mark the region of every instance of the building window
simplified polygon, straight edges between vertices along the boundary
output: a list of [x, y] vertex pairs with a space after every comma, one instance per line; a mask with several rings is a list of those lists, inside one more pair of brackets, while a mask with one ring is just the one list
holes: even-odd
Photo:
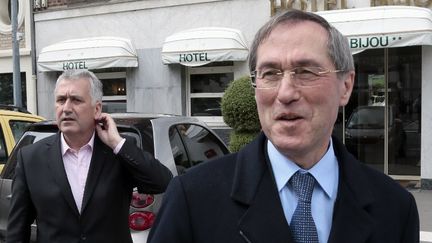
[[[2, 0], [4, 1], [0, 1], [0, 33], [5, 34], [11, 34], [12, 28], [11, 19], [12, 15], [11, 10], [11, 0]], [[18, 13], [17, 18], [18, 24], [18, 28], [21, 28], [25, 17], [24, 7], [25, 8], [29, 4], [25, 3], [28, 1], [18, 0], [17, 3], [17, 7]]]
[[102, 101], [103, 106], [102, 108], [103, 112], [112, 113], [125, 112], [127, 111], [126, 102], [126, 96], [127, 92], [126, 85], [126, 72], [119, 70], [109, 70], [107, 73], [105, 69], [105, 72], [95, 71], [95, 75], [100, 79], [103, 84], [103, 93], [104, 95]]
[[[0, 104], [5, 104], [12, 105], [14, 104], [13, 89], [13, 74], [11, 73], [2, 73], [4, 74], [0, 74]], [[26, 76], [25, 72], [21, 72], [21, 95], [22, 101], [21, 101], [24, 108], [28, 107], [27, 106], [26, 99]]]
[[198, 117], [202, 120], [209, 123], [218, 123], [214, 125], [223, 125], [220, 102], [225, 90], [234, 78], [233, 63], [231, 62], [220, 62], [218, 63], [213, 63], [199, 67], [189, 67], [188, 72], [187, 93], [188, 91], [187, 114], [190, 116]]

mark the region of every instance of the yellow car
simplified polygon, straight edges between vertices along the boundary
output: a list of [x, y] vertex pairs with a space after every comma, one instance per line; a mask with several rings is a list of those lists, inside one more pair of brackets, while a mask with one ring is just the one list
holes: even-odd
[[22, 135], [26, 128], [30, 123], [38, 122], [44, 120], [44, 118], [36, 115], [31, 114], [23, 109], [12, 106], [4, 105], [0, 105], [0, 172], [1, 172], [15, 144], [19, 139]]

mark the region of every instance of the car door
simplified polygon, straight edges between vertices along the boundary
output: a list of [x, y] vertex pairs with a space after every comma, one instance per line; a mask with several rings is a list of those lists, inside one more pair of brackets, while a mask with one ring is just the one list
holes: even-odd
[[7, 219], [9, 211], [11, 195], [11, 191], [12, 181], [11, 179], [0, 179], [0, 240], [2, 240], [5, 236], [7, 224]]
[[[6, 233], [10, 203], [12, 192], [11, 194], [12, 181], [17, 161], [17, 151], [21, 148], [28, 145], [32, 144], [37, 141], [46, 137], [52, 135], [56, 132], [54, 131], [36, 132], [30, 131], [25, 133], [12, 152], [10, 157], [7, 162], [1, 174], [0, 183], [0, 241], [5, 237]], [[35, 239], [34, 238], [35, 234], [34, 233], [36, 229], [33, 224], [32, 231], [32, 243]]]
[[12, 137], [8, 123], [7, 119], [4, 118], [6, 117], [0, 116], [0, 172], [1, 172], [7, 160], [9, 153], [10, 153], [15, 142]]
[[2, 171], [3, 167], [6, 162], [8, 155], [7, 157], [8, 152], [7, 150], [5, 137], [4, 135], [2, 126], [0, 126], [0, 172]]
[[197, 124], [184, 123], [175, 125], [170, 128], [170, 139], [171, 149], [178, 174], [183, 174], [190, 168], [208, 160], [222, 156], [229, 153], [228, 149], [226, 147], [216, 135], [208, 128]]

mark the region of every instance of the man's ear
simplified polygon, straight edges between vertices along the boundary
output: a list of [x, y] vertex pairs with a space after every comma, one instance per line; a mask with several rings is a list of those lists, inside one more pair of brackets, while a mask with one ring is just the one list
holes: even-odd
[[101, 101], [97, 101], [95, 107], [95, 117], [99, 117], [102, 112], [102, 103]]
[[353, 88], [354, 84], [355, 72], [353, 71], [348, 72], [343, 79], [342, 83], [340, 85], [341, 96], [340, 97], [340, 106], [345, 106], [348, 102], [350, 98]]

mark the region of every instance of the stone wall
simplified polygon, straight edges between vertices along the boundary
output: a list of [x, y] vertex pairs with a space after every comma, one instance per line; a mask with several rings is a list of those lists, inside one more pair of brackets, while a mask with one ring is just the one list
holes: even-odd
[[[12, 34], [1, 34], [0, 32], [0, 50], [11, 50], [12, 48]], [[20, 43], [20, 48], [25, 48], [25, 26], [24, 24], [19, 28], [18, 32], [22, 33], [22, 40], [18, 43]]]

